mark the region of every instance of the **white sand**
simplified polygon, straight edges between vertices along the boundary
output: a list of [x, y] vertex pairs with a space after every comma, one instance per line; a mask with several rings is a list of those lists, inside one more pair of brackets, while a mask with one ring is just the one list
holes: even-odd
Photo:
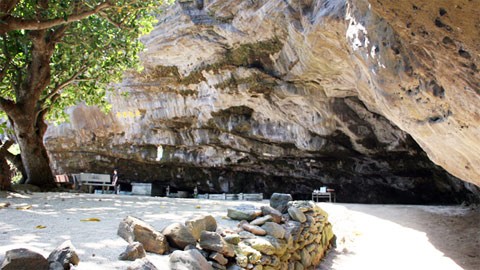
[[[126, 247], [126, 242], [116, 235], [118, 224], [127, 215], [135, 216], [144, 220], [159, 230], [176, 221], [182, 222], [193, 216], [209, 214], [213, 215], [221, 227], [234, 227], [236, 222], [225, 219], [227, 207], [244, 203], [259, 205], [268, 204], [268, 201], [258, 202], [220, 201], [189, 199], [173, 199], [153, 197], [62, 193], [36, 193], [28, 195], [10, 195], [6, 198], [0, 197], [0, 202], [10, 202], [11, 206], [0, 210], [0, 261], [8, 250], [22, 247], [31, 249], [47, 256], [56, 247], [66, 240], [71, 240], [76, 249], [81, 261], [77, 269], [126, 269], [131, 262], [120, 261], [116, 258]], [[337, 248], [329, 253], [319, 269], [473, 269], [480, 269], [480, 216], [478, 211], [462, 207], [428, 206], [403, 206], [338, 204], [320, 203], [321, 207], [329, 213], [337, 239]], [[149, 253], [147, 258], [160, 269], [168, 269], [168, 256], [162, 256]], [[33, 205], [30, 210], [17, 210], [18, 206]], [[101, 222], [82, 222], [88, 218], [98, 218]], [[43, 229], [36, 229], [39, 224], [47, 227]]]

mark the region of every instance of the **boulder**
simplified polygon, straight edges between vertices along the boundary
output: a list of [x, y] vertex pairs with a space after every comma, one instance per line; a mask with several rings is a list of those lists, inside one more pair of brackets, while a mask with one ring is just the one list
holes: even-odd
[[126, 260], [135, 261], [136, 259], [140, 259], [146, 257], [146, 253], [144, 248], [142, 244], [139, 242], [134, 242], [129, 244], [126, 248], [126, 250], [119, 255], [119, 260]]
[[252, 205], [240, 205], [235, 207], [227, 209], [228, 213], [227, 214], [228, 217], [234, 220], [244, 220], [251, 221], [260, 216], [262, 212], [254, 206]]
[[49, 263], [49, 267], [48, 270], [63, 270], [65, 269], [63, 265], [61, 265], [63, 264], [57, 261], [54, 261]]
[[241, 229], [242, 228], [247, 231], [253, 233], [254, 235], [258, 235], [263, 236], [267, 234], [267, 232], [265, 230], [258, 226], [249, 224], [250, 223], [245, 223], [241, 225]]
[[23, 248], [18, 249], [8, 250], [5, 255], [5, 257], [1, 266], [0, 269], [5, 270], [30, 270], [34, 269], [39, 270], [45, 270], [49, 269], [49, 261], [40, 254], [30, 250]]
[[306, 221], [307, 219], [305, 215], [299, 208], [293, 206], [288, 208], [288, 213], [293, 220], [297, 221], [302, 223]]
[[213, 232], [216, 231], [217, 227], [217, 223], [214, 217], [210, 215], [206, 216], [198, 217], [185, 221], [185, 225], [195, 239], [198, 240], [200, 239], [200, 235], [202, 231], [209, 231]]
[[201, 234], [200, 241], [199, 243], [201, 248], [205, 250], [209, 250], [218, 252], [228, 257], [233, 257], [234, 255], [234, 251], [230, 244], [229, 244], [223, 239], [221, 235], [215, 232], [211, 232], [203, 231]]
[[173, 252], [170, 256], [169, 262], [170, 270], [213, 270], [212, 266], [208, 262], [201, 254], [197, 249], [191, 249], [186, 251], [180, 251], [178, 250]]
[[278, 193], [273, 193], [270, 199], [270, 206], [275, 209], [282, 213], [286, 213], [286, 212], [288, 208], [288, 202], [291, 201], [292, 201], [292, 197], [290, 194]]
[[167, 240], [165, 236], [154, 228], [142, 220], [131, 216], [127, 216], [120, 224], [118, 229], [117, 234], [129, 243], [132, 243], [136, 241], [141, 243], [146, 251], [159, 254], [163, 254], [168, 251], [169, 248]]
[[157, 270], [157, 267], [151, 263], [148, 259], [144, 258], [142, 259], [138, 259], [133, 262], [127, 269], [128, 270]]
[[69, 239], [60, 245], [54, 250], [51, 252], [47, 259], [50, 264], [52, 264], [52, 262], [59, 262], [63, 267], [63, 269], [68, 270], [70, 269], [70, 264], [77, 265], [80, 261], [78, 254], [76, 252], [75, 248]]
[[292, 207], [292, 206], [297, 208], [302, 212], [304, 213], [308, 211], [314, 211], [318, 209], [319, 209], [319, 207], [315, 205], [316, 204], [312, 201], [303, 201], [299, 200], [301, 201], [291, 201], [287, 203], [288, 207]]
[[274, 220], [273, 219], [271, 215], [264, 215], [266, 216], [262, 216], [257, 218], [250, 222], [251, 225], [261, 226], [262, 225], [266, 222]]
[[183, 250], [188, 244], [194, 245], [196, 244], [196, 240], [186, 226], [178, 222], [168, 225], [162, 232], [165, 236], [167, 239], [169, 244], [173, 247], [178, 248]]
[[223, 237], [223, 238], [226, 242], [234, 245], [238, 244], [241, 240], [240, 236], [239, 235], [239, 234], [234, 233], [232, 234], [228, 234]]
[[266, 233], [267, 234], [279, 239], [283, 239], [285, 236], [286, 231], [283, 226], [280, 225], [274, 222], [267, 222], [261, 227]]
[[261, 209], [263, 217], [268, 215], [271, 216], [273, 221], [277, 223], [280, 223], [282, 220], [282, 213], [276, 209], [270, 206], [262, 206]]

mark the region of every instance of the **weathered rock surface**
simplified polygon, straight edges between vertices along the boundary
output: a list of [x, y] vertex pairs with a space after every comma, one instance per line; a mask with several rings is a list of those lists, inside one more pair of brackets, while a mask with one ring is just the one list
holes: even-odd
[[151, 263], [148, 259], [144, 258], [142, 259], [138, 259], [133, 262], [127, 269], [128, 270], [157, 270], [157, 269], [154, 264]]
[[[71, 110], [71, 123], [49, 128], [45, 139], [57, 172], [110, 172], [113, 167], [121, 167], [120, 178], [141, 181], [155, 181], [179, 189], [198, 187], [200, 192], [263, 192], [267, 194], [282, 192], [305, 197], [314, 189], [326, 185], [336, 189], [339, 201], [363, 202], [442, 203], [459, 202], [480, 194], [478, 188], [457, 179], [480, 185], [480, 106], [479, 43], [480, 29], [477, 19], [480, 7], [476, 1], [394, 1], [342, 0], [301, 1], [261, 0], [257, 1], [209, 0], [200, 8], [192, 1], [181, 1], [163, 13], [155, 30], [143, 39], [147, 49], [142, 58], [145, 68], [141, 74], [129, 73], [110, 97], [112, 112], [106, 116], [98, 110], [81, 105]], [[434, 164], [442, 166], [455, 177]]]
[[59, 262], [63, 269], [69, 270], [70, 268], [70, 264], [74, 265], [78, 265], [80, 261], [79, 257], [74, 246], [73, 245], [70, 240], [67, 240], [50, 253], [47, 259], [51, 266], [52, 262]]
[[251, 221], [262, 214], [261, 210], [257, 209], [255, 206], [251, 205], [240, 205], [238, 206], [233, 207], [227, 209], [227, 216], [232, 219], [235, 220], [242, 220]]
[[180, 251], [178, 250], [173, 252], [170, 256], [169, 262], [171, 270], [208, 270], [212, 269], [211, 265], [207, 261], [200, 253], [198, 250], [192, 249], [185, 251]]
[[119, 256], [119, 260], [126, 260], [135, 261], [136, 259], [140, 259], [146, 257], [146, 253], [144, 248], [142, 244], [139, 242], [134, 242], [129, 244], [126, 248], [124, 252], [122, 252]]
[[185, 224], [187, 228], [191, 233], [195, 240], [199, 240], [202, 231], [208, 231], [215, 232], [217, 228], [217, 223], [214, 217], [210, 215], [206, 216], [204, 216], [193, 218], [186, 221]]
[[131, 216], [126, 216], [119, 225], [118, 229], [117, 234], [129, 243], [132, 243], [136, 241], [141, 243], [146, 251], [155, 253], [159, 254], [163, 254], [169, 250], [169, 246], [166, 238], [163, 234], [159, 232], [153, 227], [142, 220]]
[[186, 226], [182, 224], [177, 222], [178, 223], [172, 223], [162, 230], [162, 232], [166, 237], [170, 246], [184, 250], [183, 249], [188, 245], [194, 245], [196, 244], [196, 240]]
[[5, 253], [5, 257], [0, 268], [3, 270], [28, 270], [32, 269], [45, 270], [49, 269], [49, 263], [46, 258], [45, 258], [40, 254], [24, 248], [9, 250]]
[[222, 238], [222, 236], [215, 232], [202, 231], [199, 243], [202, 248], [202, 249], [206, 250], [215, 251], [224, 255], [228, 257], [232, 257], [234, 254], [233, 248]]

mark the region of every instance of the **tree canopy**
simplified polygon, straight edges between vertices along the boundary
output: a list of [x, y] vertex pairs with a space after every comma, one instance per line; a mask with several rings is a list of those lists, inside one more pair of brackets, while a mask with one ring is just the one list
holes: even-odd
[[104, 98], [108, 85], [120, 79], [124, 70], [138, 67], [138, 54], [143, 47], [138, 37], [151, 30], [155, 21], [155, 16], [166, 1], [159, 0], [0, 0], [0, 110], [7, 115], [14, 131], [14, 136], [20, 147], [22, 160], [27, 174], [29, 183], [47, 186], [53, 186], [53, 177], [49, 165], [49, 159], [43, 144], [43, 136], [47, 127], [44, 119], [57, 120], [64, 120], [64, 108], [82, 101], [88, 104], [98, 104], [108, 107]]
[[19, 1], [1, 1], [0, 3], [0, 91], [2, 103], [17, 102], [22, 94], [22, 85], [30, 74], [28, 67], [32, 61], [32, 30], [45, 30], [47, 38], [55, 43], [54, 53], [50, 59], [51, 77], [41, 94], [38, 101], [39, 110], [49, 111], [50, 120], [63, 120], [63, 109], [82, 100], [89, 104], [101, 104], [108, 106], [103, 98], [109, 83], [118, 80], [125, 69], [134, 67], [138, 62], [138, 52], [143, 48], [138, 39], [139, 36], [151, 30], [154, 22], [155, 15], [163, 1], [141, 0], [102, 1], [96, 0], [66, 0], [44, 1], [39, 0]]

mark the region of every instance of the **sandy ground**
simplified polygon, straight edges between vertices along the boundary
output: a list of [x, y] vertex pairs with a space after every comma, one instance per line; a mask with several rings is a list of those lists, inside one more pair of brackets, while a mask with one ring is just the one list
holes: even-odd
[[[33, 194], [4, 194], [0, 199], [0, 203], [8, 201], [11, 205], [7, 208], [0, 209], [0, 261], [2, 261], [6, 251], [15, 248], [28, 248], [47, 256], [56, 247], [66, 240], [71, 240], [76, 249], [81, 261], [77, 269], [126, 269], [132, 262], [119, 261], [117, 257], [126, 248], [126, 242], [116, 235], [118, 224], [127, 214], [139, 217], [160, 230], [172, 222], [185, 220], [196, 215], [212, 214], [222, 228], [233, 227], [236, 223], [225, 218], [226, 208], [246, 202], [157, 198], [137, 196], [61, 193], [35, 193]], [[321, 207], [327, 211], [337, 237], [337, 247], [329, 253], [318, 269], [322, 270], [335, 269], [459, 269], [475, 270], [480, 269], [480, 210], [457, 206], [417, 206], [340, 204], [320, 203]], [[148, 253], [148, 259], [160, 269], [168, 269], [168, 255], [162, 256]], [[100, 222], [82, 221], [89, 218], [99, 218]], [[268, 201], [246, 203], [258, 205], [268, 204]], [[23, 210], [16, 208], [31, 205], [31, 209]], [[40, 224], [44, 229], [37, 228]]]

